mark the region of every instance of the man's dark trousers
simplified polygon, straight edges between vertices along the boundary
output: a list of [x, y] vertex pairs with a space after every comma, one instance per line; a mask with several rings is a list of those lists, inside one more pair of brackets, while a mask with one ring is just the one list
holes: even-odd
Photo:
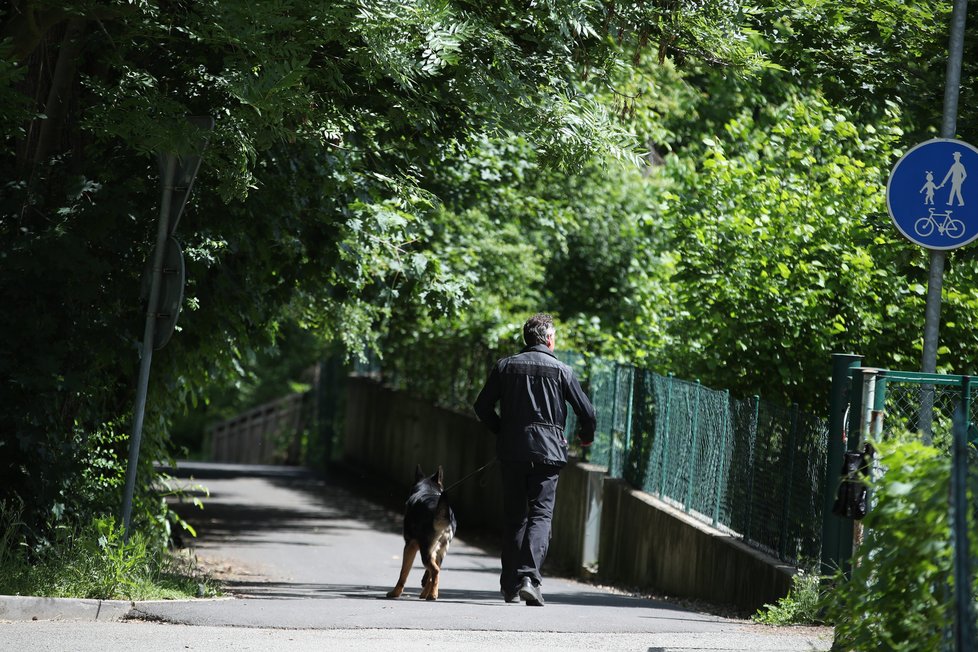
[[504, 538], [501, 558], [502, 570], [500, 581], [501, 588], [508, 593], [515, 593], [523, 577], [530, 577], [534, 585], [540, 586], [541, 580], [541, 567], [546, 557], [550, 540], [551, 526], [560, 466], [528, 462], [501, 462], [504, 520]]

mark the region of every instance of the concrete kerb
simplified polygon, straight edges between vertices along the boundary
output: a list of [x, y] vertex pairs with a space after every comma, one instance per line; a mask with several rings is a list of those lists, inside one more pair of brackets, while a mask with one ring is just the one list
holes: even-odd
[[29, 621], [90, 621], [117, 622], [138, 614], [140, 605], [158, 602], [181, 602], [194, 603], [213, 600], [227, 600], [233, 598], [221, 598], [194, 600], [176, 600], [137, 602], [122, 600], [109, 600], [39, 597], [32, 596], [0, 596], [0, 622]]
[[0, 596], [0, 621], [50, 620], [71, 621], [119, 621], [126, 617], [133, 608], [134, 603], [130, 601], [41, 597], [31, 596]]

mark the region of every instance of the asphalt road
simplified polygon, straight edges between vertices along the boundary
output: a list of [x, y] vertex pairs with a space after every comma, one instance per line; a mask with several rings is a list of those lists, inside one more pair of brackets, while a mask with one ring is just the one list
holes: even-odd
[[298, 650], [313, 649], [432, 649], [500, 650], [517, 649], [682, 651], [689, 650], [829, 650], [832, 633], [826, 628], [773, 628], [727, 618], [568, 579], [547, 577], [543, 586], [547, 606], [540, 608], [504, 603], [498, 591], [499, 562], [495, 552], [465, 541], [464, 514], [459, 514], [459, 532], [443, 564], [440, 598], [435, 602], [418, 600], [422, 570], [417, 560], [404, 595], [395, 601], [384, 596], [398, 578], [402, 545], [399, 510], [367, 499], [344, 483], [327, 482], [299, 469], [182, 464], [178, 474], [187, 489], [208, 490], [204, 510], [180, 509], [197, 530], [198, 539], [192, 541], [200, 565], [223, 581], [232, 597], [217, 600], [138, 602], [123, 621], [22, 621], [0, 624], [0, 648], [25, 650], [184, 649]]

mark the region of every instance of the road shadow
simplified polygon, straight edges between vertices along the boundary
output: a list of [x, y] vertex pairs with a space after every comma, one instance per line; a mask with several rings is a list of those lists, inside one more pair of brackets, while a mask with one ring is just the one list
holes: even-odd
[[[264, 478], [273, 485], [305, 494], [315, 509], [299, 509], [288, 506], [271, 507], [203, 500], [206, 508], [202, 511], [190, 503], [174, 503], [170, 506], [196, 529], [202, 542], [246, 541], [263, 536], [289, 535], [314, 531], [350, 529], [352, 520], [373, 531], [401, 535], [405, 495], [390, 485], [352, 472], [331, 474], [327, 477], [302, 468], [180, 463], [177, 468], [167, 470], [175, 479], [206, 485], [207, 479]], [[563, 591], [551, 584], [552, 590], [545, 585], [544, 595], [548, 603], [587, 607], [640, 608], [685, 615], [692, 620], [707, 618], [739, 616], [722, 606], [612, 592], [597, 588]], [[391, 586], [363, 586], [286, 582], [264, 582], [247, 579], [228, 578], [221, 581], [226, 591], [237, 597], [280, 599], [338, 598], [374, 600], [384, 599]], [[505, 604], [496, 590], [456, 590], [446, 581], [438, 602]], [[498, 557], [498, 539], [494, 533], [468, 532], [460, 524], [459, 541], [492, 557]], [[420, 588], [409, 585], [408, 592], [401, 600], [416, 600]], [[499, 568], [483, 569], [466, 568], [462, 572], [478, 572], [496, 576]], [[456, 548], [449, 553], [449, 558], [480, 553], [463, 551]], [[570, 577], [548, 567], [549, 577]]]
[[[303, 468], [248, 465], [215, 465], [200, 463], [179, 463], [176, 469], [170, 467], [163, 469], [178, 482], [184, 482], [183, 490], [170, 500], [170, 508], [194, 528], [201, 539], [217, 542], [248, 539], [262, 532], [298, 533], [333, 528], [349, 529], [349, 524], [337, 525], [341, 521], [357, 520], [373, 531], [400, 534], [402, 513], [357, 494], [341, 481], [332, 480]], [[207, 488], [207, 480], [263, 477], [273, 485], [306, 494], [318, 508], [313, 510], [290, 507], [221, 502], [221, 494], [202, 491], [200, 486]], [[205, 505], [202, 510], [192, 502], [191, 498], [198, 498]]]
[[[325, 599], [385, 600], [393, 603], [419, 601], [420, 587], [408, 586], [400, 598], [394, 599], [385, 597], [391, 586], [307, 583], [303, 582], [269, 582], [242, 580], [231, 580], [224, 583], [226, 590], [236, 598], [246, 599], [296, 600]], [[671, 620], [712, 621], [715, 617], [675, 605], [633, 596], [596, 592], [570, 592], [555, 590], [544, 594], [547, 604], [592, 608], [643, 609], [660, 612]], [[512, 606], [505, 603], [500, 592], [488, 590], [456, 589], [450, 588], [441, 588], [438, 603], [477, 604], [493, 606]]]

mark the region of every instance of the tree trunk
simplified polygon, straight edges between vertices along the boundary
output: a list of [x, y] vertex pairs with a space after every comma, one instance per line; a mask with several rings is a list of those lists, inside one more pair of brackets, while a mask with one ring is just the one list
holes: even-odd
[[31, 159], [35, 164], [44, 161], [60, 140], [69, 98], [82, 45], [82, 39], [86, 25], [83, 19], [73, 18], [68, 23], [59, 53], [44, 110], [47, 119], [41, 120], [38, 140]]

